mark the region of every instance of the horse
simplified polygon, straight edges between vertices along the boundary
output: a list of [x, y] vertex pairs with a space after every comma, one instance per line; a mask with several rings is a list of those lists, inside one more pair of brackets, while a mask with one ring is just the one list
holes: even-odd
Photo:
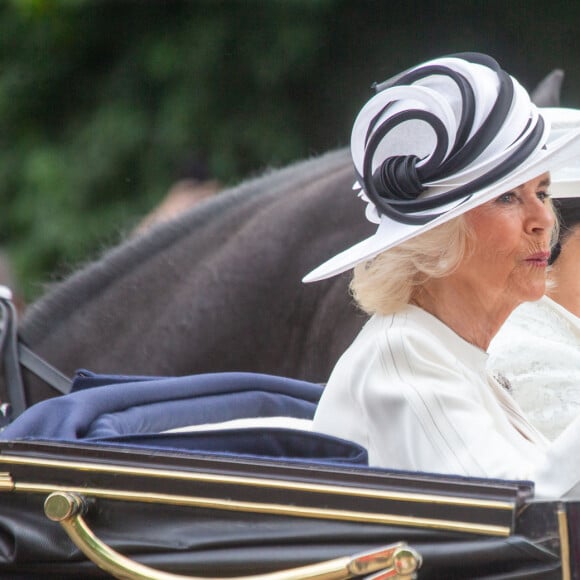
[[[336, 361], [368, 318], [354, 304], [348, 293], [348, 274], [306, 286], [300, 279], [311, 269], [335, 253], [372, 234], [374, 227], [365, 220], [361, 202], [352, 191], [354, 172], [347, 150], [341, 149], [262, 174], [197, 204], [183, 215], [130, 238], [55, 286], [28, 308], [19, 328], [20, 339], [33, 351], [68, 376], [80, 368], [103, 373], [173, 376], [222, 371], [248, 371], [284, 376], [324, 383]], [[58, 394], [41, 380], [24, 371], [25, 397], [28, 405]]]
[[[301, 278], [319, 263], [373, 233], [375, 227], [365, 219], [361, 201], [351, 192], [355, 176], [347, 149], [340, 149], [259, 175], [200, 202], [183, 215], [160, 224], [138, 236], [132, 236], [48, 291], [46, 295], [28, 307], [19, 329], [20, 339], [33, 351], [69, 377], [80, 367], [101, 373], [174, 376], [221, 371], [250, 371], [325, 383], [336, 361], [369, 318], [356, 307], [348, 292], [349, 274], [309, 285], [302, 284]], [[558, 106], [563, 72], [556, 69], [538, 84], [531, 97], [541, 106]], [[29, 405], [59, 393], [33, 374], [24, 371], [25, 404]], [[0, 393], [7, 389], [0, 376]]]

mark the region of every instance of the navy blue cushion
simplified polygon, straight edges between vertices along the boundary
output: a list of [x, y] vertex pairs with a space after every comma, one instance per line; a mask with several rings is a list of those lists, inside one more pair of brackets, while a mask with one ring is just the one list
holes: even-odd
[[321, 385], [283, 377], [252, 373], [215, 373], [178, 377], [138, 377], [95, 374], [84, 370], [75, 375], [71, 394], [41, 402], [28, 409], [0, 434], [0, 438], [6, 440], [27, 439], [123, 445], [245, 456], [360, 464], [367, 464], [366, 450], [357, 444], [317, 433], [272, 427], [218, 430], [209, 432], [167, 433], [161, 432], [185, 426], [224, 422], [236, 419], [280, 416], [311, 420], [323, 389]]

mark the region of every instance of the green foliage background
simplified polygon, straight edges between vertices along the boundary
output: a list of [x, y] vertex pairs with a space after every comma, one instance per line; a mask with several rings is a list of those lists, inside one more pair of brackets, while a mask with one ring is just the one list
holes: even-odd
[[465, 2], [338, 0], [202, 0], [178, 1], [0, 0], [0, 246], [8, 251], [28, 301], [42, 292], [43, 283], [61, 276], [115, 242], [162, 198], [193, 156], [205, 156], [212, 174], [228, 185], [259, 171], [347, 144], [354, 114], [370, 94], [370, 84], [417, 62], [446, 53], [467, 50], [489, 52], [530, 89], [554, 67], [566, 69], [563, 105], [579, 106], [580, 80], [577, 29], [580, 5], [568, 1], [530, 2], [524, 0]]

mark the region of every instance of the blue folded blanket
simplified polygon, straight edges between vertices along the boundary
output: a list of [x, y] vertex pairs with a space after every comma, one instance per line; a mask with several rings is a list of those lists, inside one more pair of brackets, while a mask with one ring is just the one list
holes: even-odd
[[251, 418], [282, 417], [311, 420], [323, 389], [321, 385], [283, 377], [252, 373], [215, 373], [176, 377], [153, 377], [102, 375], [83, 370], [74, 377], [71, 394], [47, 400], [31, 407], [0, 433], [0, 439], [9, 440], [24, 439], [60, 441], [170, 449], [190, 452], [331, 463], [367, 464], [366, 450], [355, 443], [309, 431], [282, 427], [244, 427], [180, 433], [165, 433], [171, 429]]

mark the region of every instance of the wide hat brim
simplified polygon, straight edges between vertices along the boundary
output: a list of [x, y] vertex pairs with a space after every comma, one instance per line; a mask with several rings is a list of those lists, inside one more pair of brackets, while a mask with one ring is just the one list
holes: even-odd
[[570, 198], [576, 198], [580, 197], [580, 166], [578, 169], [574, 171], [567, 172], [568, 178], [565, 178], [564, 175], [559, 175], [557, 180], [553, 181], [550, 189], [552, 197], [557, 199]]
[[[333, 257], [310, 272], [303, 278], [303, 282], [308, 283], [325, 279], [343, 273], [358, 264], [373, 258], [379, 254], [446, 222], [523, 184], [547, 172], [571, 165], [572, 160], [580, 159], [580, 129], [568, 130], [555, 139], [550, 139], [543, 149], [538, 150], [527, 159], [525, 163], [498, 181], [489, 186], [475, 192], [467, 199], [442, 209], [444, 213], [424, 225], [411, 225], [398, 222], [386, 216], [382, 216], [376, 233]], [[571, 192], [573, 183], [578, 196], [577, 182], [573, 179], [562, 180], [555, 186], [562, 198], [566, 192]]]
[[[557, 198], [571, 198], [580, 197], [580, 158], [576, 158], [572, 163], [551, 172], [552, 184], [550, 190], [552, 197]], [[580, 109], [567, 108], [563, 107], [545, 107], [540, 109], [542, 116], [546, 118], [551, 126], [551, 134], [554, 138], [558, 138], [567, 132], [580, 128]]]

